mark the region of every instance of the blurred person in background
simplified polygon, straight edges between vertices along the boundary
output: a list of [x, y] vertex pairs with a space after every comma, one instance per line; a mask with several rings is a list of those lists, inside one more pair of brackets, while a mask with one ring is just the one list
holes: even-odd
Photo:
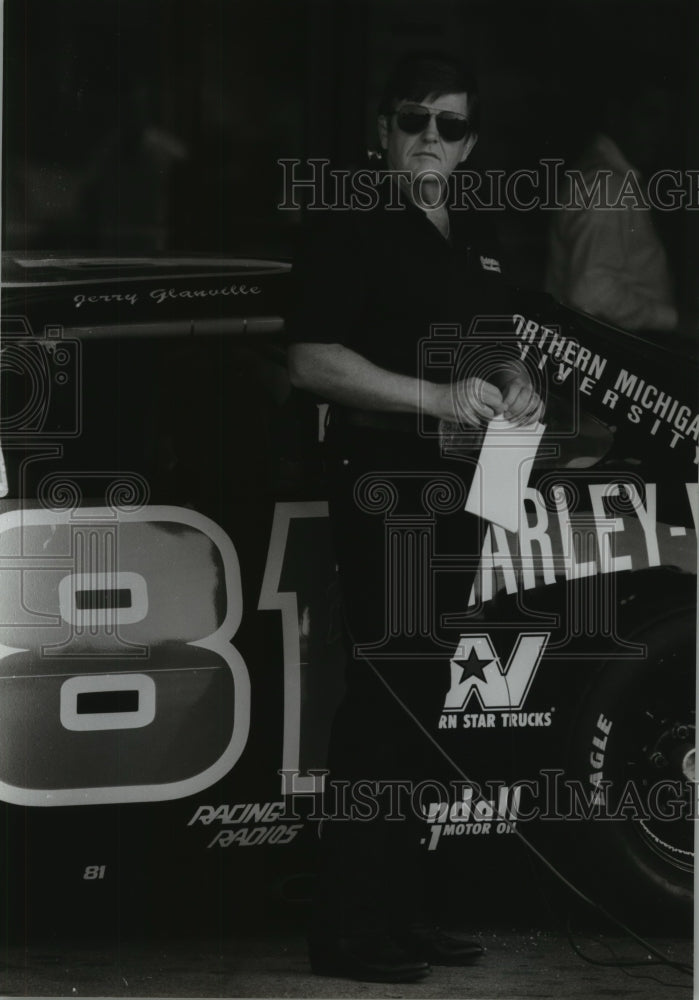
[[[568, 171], [562, 192], [561, 207], [555, 213], [549, 236], [546, 288], [559, 302], [630, 331], [664, 334], [676, 330], [678, 321], [674, 282], [665, 249], [654, 222], [647, 193], [647, 178], [658, 164], [667, 144], [672, 106], [669, 93], [662, 87], [639, 79], [625, 82], [605, 102], [602, 127], [572, 167], [578, 182], [572, 182]], [[598, 183], [600, 195], [593, 193]]]

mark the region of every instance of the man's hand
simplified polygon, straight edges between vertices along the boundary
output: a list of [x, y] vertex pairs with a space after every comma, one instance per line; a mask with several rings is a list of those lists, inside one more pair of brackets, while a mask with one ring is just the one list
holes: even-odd
[[435, 416], [450, 423], [476, 427], [480, 427], [483, 423], [504, 412], [505, 407], [501, 391], [490, 383], [478, 378], [467, 378], [451, 384], [435, 386], [436, 394], [436, 405], [433, 411]]
[[505, 417], [514, 423], [521, 425], [529, 425], [539, 419], [543, 412], [543, 403], [528, 379], [517, 375], [503, 387], [503, 412]]

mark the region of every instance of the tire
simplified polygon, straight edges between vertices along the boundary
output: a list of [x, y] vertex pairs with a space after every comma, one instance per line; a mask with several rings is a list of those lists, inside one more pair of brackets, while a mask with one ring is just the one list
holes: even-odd
[[691, 927], [693, 904], [693, 815], [696, 811], [694, 776], [695, 709], [695, 620], [693, 610], [658, 623], [633, 638], [647, 646], [647, 658], [605, 663], [588, 691], [573, 729], [569, 752], [570, 775], [582, 784], [589, 799], [600, 796], [599, 815], [566, 825], [573, 831], [578, 869], [584, 871], [586, 884], [609, 911], [647, 925]]

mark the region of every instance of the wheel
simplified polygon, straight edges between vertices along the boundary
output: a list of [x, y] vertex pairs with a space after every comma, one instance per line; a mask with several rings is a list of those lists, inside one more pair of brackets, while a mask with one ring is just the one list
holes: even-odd
[[695, 812], [695, 636], [694, 613], [663, 621], [634, 638], [648, 647], [645, 659], [605, 663], [590, 687], [573, 730], [570, 748], [570, 776], [585, 788], [587, 803], [594, 803], [594, 811], [584, 820], [567, 824], [573, 830], [579, 863], [594, 894], [609, 910], [651, 923], [655, 918], [681, 926], [691, 924], [693, 901], [693, 816]]

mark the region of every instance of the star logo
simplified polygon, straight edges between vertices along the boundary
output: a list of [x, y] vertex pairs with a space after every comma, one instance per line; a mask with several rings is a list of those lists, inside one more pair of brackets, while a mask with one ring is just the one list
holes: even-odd
[[444, 705], [445, 711], [464, 711], [468, 703], [473, 700], [483, 710], [494, 711], [519, 709], [523, 704], [543, 656], [550, 633], [519, 633], [504, 668], [488, 634], [483, 633], [462, 635], [450, 661], [450, 688], [446, 695]]
[[485, 682], [484, 669], [493, 662], [493, 657], [482, 659], [478, 656], [475, 646], [472, 647], [467, 659], [458, 659], [454, 658], [452, 662], [463, 670], [461, 680], [462, 682], [471, 677], [475, 677]]

